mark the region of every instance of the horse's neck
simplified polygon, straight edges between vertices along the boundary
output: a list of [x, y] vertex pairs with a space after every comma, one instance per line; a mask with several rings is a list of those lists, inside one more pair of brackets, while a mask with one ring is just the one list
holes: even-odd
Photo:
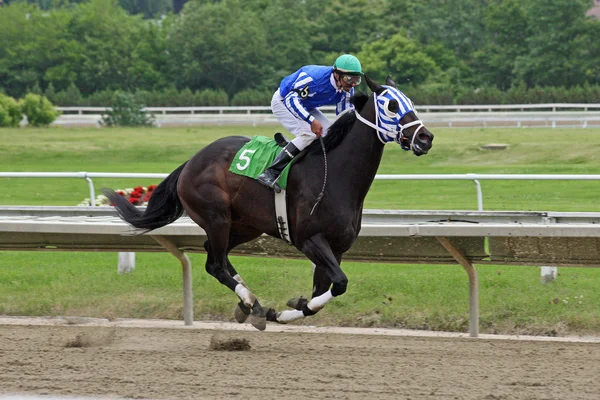
[[349, 193], [348, 198], [352, 203], [362, 203], [374, 179], [381, 161], [384, 146], [379, 140], [374, 130], [368, 127], [358, 120], [357, 120], [347, 134], [347, 136], [335, 150], [339, 152], [333, 160], [334, 168], [336, 172], [335, 180], [345, 187], [345, 193]]

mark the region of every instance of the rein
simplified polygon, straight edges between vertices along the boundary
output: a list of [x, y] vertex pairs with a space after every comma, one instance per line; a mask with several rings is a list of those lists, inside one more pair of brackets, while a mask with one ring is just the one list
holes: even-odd
[[324, 180], [321, 192], [320, 192], [312, 209], [311, 210], [310, 215], [312, 215], [316, 209], [323, 197], [325, 192], [325, 188], [327, 180], [327, 162], [326, 151], [323, 140], [322, 136], [318, 139], [320, 139], [320, 143], [323, 151], [324, 161]]

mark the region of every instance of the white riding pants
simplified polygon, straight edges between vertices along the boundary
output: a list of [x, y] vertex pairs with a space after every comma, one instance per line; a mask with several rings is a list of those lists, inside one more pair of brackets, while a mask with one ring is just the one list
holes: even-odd
[[[273, 113], [284, 127], [296, 137], [291, 142], [301, 151], [313, 142], [317, 137], [311, 130], [309, 122], [297, 119], [287, 108], [284, 103], [283, 99], [278, 89], [273, 95], [271, 103], [271, 108]], [[323, 136], [325, 136], [331, 124], [331, 123], [323, 113], [317, 109], [314, 109], [309, 112], [313, 116], [323, 125]]]

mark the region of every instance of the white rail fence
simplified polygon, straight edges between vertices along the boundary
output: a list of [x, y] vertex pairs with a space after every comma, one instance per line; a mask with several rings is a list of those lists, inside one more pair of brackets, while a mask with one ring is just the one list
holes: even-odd
[[[477, 338], [479, 331], [478, 277], [472, 263], [492, 262], [525, 265], [574, 265], [598, 267], [600, 258], [600, 213], [483, 212], [483, 196], [479, 180], [600, 180], [600, 175], [500, 174], [470, 174], [377, 175], [376, 180], [469, 180], [475, 182], [479, 211], [411, 211], [365, 210], [360, 238], [348, 259], [388, 259], [394, 262], [407, 262], [446, 263], [442, 249], [464, 268], [469, 278], [469, 334]], [[182, 265], [184, 294], [184, 320], [189, 326], [193, 319], [193, 307], [191, 281], [191, 263], [183, 251], [202, 251], [200, 237], [203, 233], [199, 227], [184, 218], [169, 226], [152, 233], [150, 242], [141, 242], [140, 236], [123, 236], [131, 229], [114, 215], [114, 210], [109, 207], [5, 207], [0, 212], [0, 249], [9, 250], [115, 251], [119, 253], [119, 272], [125, 272], [135, 267], [135, 251], [157, 251], [158, 247], [151, 245], [154, 240], [178, 258]], [[90, 199], [93, 205], [95, 198], [93, 178], [163, 179], [169, 174], [163, 173], [40, 172], [0, 172], [0, 178], [73, 178], [86, 180], [90, 191]], [[276, 239], [263, 239], [258, 247], [246, 249], [247, 254], [271, 254], [295, 256]], [[546, 279], [544, 269], [556, 274], [556, 267], [542, 267], [542, 280]], [[374, 248], [372, 243], [386, 243], [385, 248]], [[384, 235], [386, 240], [371, 240]]]
[[[346, 261], [385, 261], [393, 263], [460, 264], [466, 271], [469, 281], [469, 335], [475, 338], [479, 333], [479, 293], [478, 276], [474, 264], [541, 265], [547, 264], [600, 268], [600, 213], [513, 212], [364, 210], [361, 230], [356, 242], [344, 256]], [[188, 217], [182, 217], [170, 225], [139, 235], [134, 235], [132, 229], [116, 215], [115, 209], [108, 207], [0, 207], [0, 251], [110, 251], [115, 252], [168, 251], [182, 263], [184, 319], [186, 326], [193, 323], [192, 266], [186, 252], [204, 252], [203, 243], [207, 238], [205, 232]], [[233, 254], [300, 258], [305, 259], [302, 254], [279, 239], [264, 235], [258, 239], [235, 248]]]
[[[546, 104], [485, 105], [425, 105], [417, 107], [420, 118], [430, 126], [445, 126], [452, 127], [471, 126], [494, 127], [577, 127], [581, 128], [600, 127], [600, 104], [572, 103], [550, 103]], [[272, 115], [270, 107], [266, 106], [205, 106], [203, 107], [148, 107], [144, 109], [155, 115], [157, 126], [237, 125], [276, 125], [280, 123]], [[102, 115], [111, 107], [56, 107], [62, 114], [53, 124], [59, 126], [100, 126]], [[327, 116], [333, 117], [335, 108], [331, 106], [321, 107]]]
[[[380, 174], [376, 175], [375, 180], [466, 180], [471, 181], [475, 184], [477, 197], [478, 210], [483, 212], [483, 192], [481, 186], [480, 181], [485, 180], [547, 180], [596, 181], [600, 180], [600, 175], [584, 174], [580, 175], [576, 174], [486, 174], [469, 173], [465, 174]], [[124, 178], [149, 179], [163, 179], [167, 177], [168, 173], [117, 173], [95, 172], [0, 172], [0, 178], [75, 178], [87, 180], [91, 205], [95, 206], [95, 200], [96, 198], [93, 178], [116, 178], [120, 179]]]
[[[443, 112], [486, 111], [490, 112], [495, 111], [523, 111], [527, 110], [556, 112], [561, 111], [577, 111], [581, 112], [596, 111], [600, 111], [600, 103], [544, 103], [542, 104], [503, 104], [481, 105], [420, 105], [417, 107], [419, 112]], [[216, 113], [221, 114], [230, 113], [234, 113], [238, 114], [243, 113], [248, 114], [264, 112], [265, 113], [271, 113], [271, 108], [268, 106], [183, 106], [179, 107], [146, 107], [145, 110], [155, 113], [167, 114], [170, 113]], [[56, 108], [64, 113], [91, 114], [96, 114], [104, 112], [111, 109], [110, 107], [96, 107], [77, 106], [73, 107], [58, 107]], [[320, 108], [325, 111], [335, 112], [335, 106], [325, 106]]]

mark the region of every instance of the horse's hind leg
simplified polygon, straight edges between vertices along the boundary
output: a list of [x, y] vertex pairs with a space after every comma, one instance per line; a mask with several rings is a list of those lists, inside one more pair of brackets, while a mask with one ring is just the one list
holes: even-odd
[[[236, 320], [241, 323], [246, 321], [249, 316], [250, 318], [249, 322], [259, 330], [264, 330], [266, 326], [266, 320], [264, 311], [255, 295], [251, 291], [243, 279], [237, 272], [231, 263], [227, 255], [234, 248], [240, 244], [247, 242], [259, 236], [261, 232], [254, 229], [236, 229], [235, 227], [230, 230], [225, 258], [225, 266], [226, 274], [236, 282], [233, 290], [238, 296], [241, 299], [234, 312]], [[214, 273], [218, 268], [214, 255], [215, 252], [209, 239], [204, 246], [207, 252], [206, 271], [221, 281]], [[246, 295], [246, 300], [243, 295]]]
[[[245, 323], [249, 318], [249, 322], [259, 330], [266, 322], [266, 317], [264, 311], [260, 305], [258, 298], [256, 300], [254, 309], [255, 308], [261, 311], [260, 313], [253, 312], [253, 309], [245, 305], [241, 300], [236, 306], [234, 310], [234, 316], [235, 320], [239, 323]], [[228, 269], [233, 278], [247, 289], [250, 290], [248, 286], [241, 276], [235, 270], [233, 266], [228, 259]]]

